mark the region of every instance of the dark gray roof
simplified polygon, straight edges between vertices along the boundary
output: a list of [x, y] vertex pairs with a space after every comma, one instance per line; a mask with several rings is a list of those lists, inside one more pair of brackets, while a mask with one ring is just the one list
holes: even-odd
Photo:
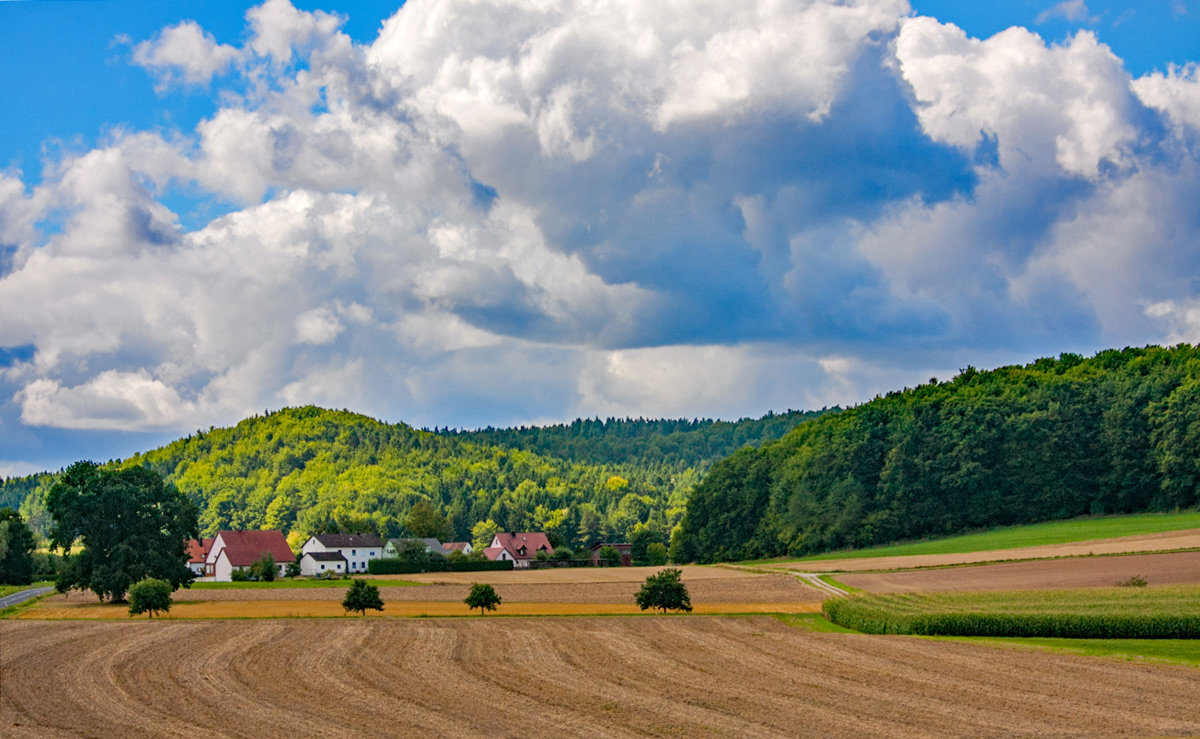
[[304, 556], [310, 557], [315, 561], [323, 562], [332, 561], [345, 561], [344, 556], [339, 552], [307, 552]]
[[364, 547], [383, 547], [383, 542], [378, 536], [370, 534], [323, 534], [312, 537], [322, 545], [328, 548]]
[[398, 550], [402, 550], [407, 542], [421, 542], [430, 552], [444, 556], [448, 554], [441, 544], [436, 538], [427, 537], [425, 538], [398, 538], [390, 539], [389, 542]]

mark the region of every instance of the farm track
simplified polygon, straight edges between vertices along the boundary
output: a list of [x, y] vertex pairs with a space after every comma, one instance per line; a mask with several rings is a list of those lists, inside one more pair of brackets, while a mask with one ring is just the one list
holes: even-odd
[[875, 593], [962, 590], [1005, 590], [1110, 587], [1135, 575], [1146, 578], [1153, 585], [1191, 584], [1200, 583], [1200, 551], [1170, 553], [1054, 559], [942, 568], [873, 573], [849, 573], [836, 575], [840, 583]]
[[909, 638], [810, 633], [792, 629], [768, 617], [671, 617], [667, 618], [489, 619], [442, 621], [351, 620], [231, 622], [1, 622], [0, 629], [0, 734], [7, 736], [298, 736], [490, 735], [631, 736], [639, 735], [846, 736], [1180, 735], [1200, 733], [1200, 670], [1111, 661]]

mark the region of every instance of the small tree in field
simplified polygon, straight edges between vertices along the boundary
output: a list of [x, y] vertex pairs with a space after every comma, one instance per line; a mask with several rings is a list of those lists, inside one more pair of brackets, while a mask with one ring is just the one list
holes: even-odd
[[641, 610], [656, 608], [661, 609], [664, 614], [669, 610], [692, 611], [689, 594], [685, 584], [681, 582], [681, 570], [673, 568], [668, 568], [648, 577], [640, 590], [635, 596], [635, 601]]
[[360, 612], [360, 616], [364, 616], [367, 609], [382, 611], [384, 607], [380, 597], [378, 587], [363, 580], [354, 579], [342, 604], [347, 612], [356, 611]]
[[479, 608], [482, 615], [486, 615], [486, 610], [495, 610], [502, 600], [490, 584], [473, 583], [471, 589], [464, 602], [471, 609]]
[[148, 578], [131, 585], [128, 591], [129, 612], [131, 616], [146, 613], [152, 618], [156, 612], [169, 612], [172, 601], [171, 597], [172, 589], [170, 583], [158, 579]]

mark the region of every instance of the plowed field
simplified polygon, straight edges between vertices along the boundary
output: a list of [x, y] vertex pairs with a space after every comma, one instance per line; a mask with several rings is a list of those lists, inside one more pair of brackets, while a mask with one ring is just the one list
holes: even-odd
[[908, 638], [809, 633], [793, 629], [768, 617], [686, 618], [298, 621], [232, 622], [0, 622], [0, 733], [6, 737], [47, 736], [362, 736], [633, 736], [637, 735], [844, 736], [1180, 735], [1200, 733], [1200, 669], [1117, 662]]
[[1090, 541], [1019, 548], [961, 553], [835, 559], [784, 563], [787, 568], [803, 572], [850, 572], [954, 565], [1063, 557], [1079, 557], [1091, 555], [1160, 552], [1188, 549], [1200, 549], [1200, 529], [1185, 530]]
[[1146, 578], [1153, 585], [1189, 584], [1200, 583], [1200, 551], [1175, 553], [1056, 559], [960, 567], [875, 573], [852, 573], [837, 576], [839, 581], [856, 588], [879, 593], [922, 591], [1059, 589], [1065, 588], [1110, 587], [1135, 575]]

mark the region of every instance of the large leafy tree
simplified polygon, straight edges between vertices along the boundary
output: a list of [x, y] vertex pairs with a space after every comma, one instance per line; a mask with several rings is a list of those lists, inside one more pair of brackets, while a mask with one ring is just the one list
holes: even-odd
[[24, 585], [31, 582], [33, 573], [33, 552], [35, 545], [33, 534], [18, 513], [9, 508], [0, 508], [0, 584]]
[[667, 568], [654, 575], [648, 576], [640, 590], [635, 596], [635, 602], [641, 610], [647, 610], [653, 608], [659, 609], [665, 614], [667, 610], [679, 610], [689, 612], [693, 610], [686, 585], [681, 581], [682, 571], [675, 568]]
[[449, 521], [444, 515], [440, 514], [428, 500], [422, 499], [412, 506], [405, 520], [405, 526], [412, 536], [419, 538], [435, 538], [442, 542], [450, 540], [453, 535], [453, 530]]
[[352, 582], [342, 603], [344, 609], [348, 612], [357, 611], [361, 616], [365, 616], [365, 610], [372, 609], [380, 611], [384, 610], [384, 605], [381, 599], [378, 587], [363, 580], [352, 580]]
[[117, 469], [102, 468], [89, 460], [70, 465], [47, 495], [47, 506], [54, 520], [51, 536], [51, 548], [69, 549], [78, 540], [84, 551], [70, 557], [58, 576], [56, 586], [61, 592], [74, 588], [91, 590], [100, 598], [120, 602], [132, 584], [147, 578], [163, 579], [174, 588], [191, 583], [193, 576], [187, 564], [186, 540], [198, 536], [197, 509], [187, 498], [155, 472], [139, 466]]

